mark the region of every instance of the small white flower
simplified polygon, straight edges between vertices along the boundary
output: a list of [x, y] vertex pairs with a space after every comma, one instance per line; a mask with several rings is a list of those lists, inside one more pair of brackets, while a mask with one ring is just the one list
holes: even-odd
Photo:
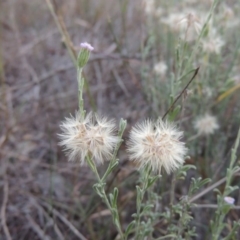
[[154, 65], [154, 71], [158, 74], [162, 76], [163, 76], [165, 75], [167, 70], [167, 66], [165, 62], [161, 61], [157, 63]]
[[67, 118], [60, 126], [63, 132], [63, 133], [59, 135], [61, 139], [60, 145], [65, 147], [65, 149], [69, 156], [69, 160], [73, 160], [77, 158], [83, 163], [85, 158], [88, 154], [95, 160], [97, 164], [101, 163], [105, 160], [109, 160], [112, 156], [112, 152], [118, 141], [118, 138], [115, 134], [115, 126], [114, 122], [103, 117], [96, 116], [90, 113], [84, 119], [78, 111], [75, 117]]
[[147, 120], [142, 123], [138, 124], [131, 130], [130, 135], [130, 139], [128, 143], [128, 150], [131, 160], [135, 160], [139, 164], [140, 168], [144, 167], [148, 164], [150, 164], [153, 171], [159, 171], [160, 173], [162, 166], [168, 174], [173, 171], [180, 167], [184, 162], [187, 149], [184, 143], [180, 141], [181, 136], [182, 138], [183, 133], [177, 130], [174, 125], [159, 120], [156, 124], [149, 120]]
[[235, 201], [235, 199], [231, 197], [226, 196], [225, 198], [224, 196], [224, 201], [229, 204], [233, 205]]
[[198, 132], [199, 135], [208, 135], [214, 133], [219, 127], [216, 117], [213, 116], [208, 114], [205, 114], [205, 115], [196, 120], [195, 124], [195, 128]]
[[83, 43], [81, 43], [80, 46], [81, 47], [90, 51], [93, 51], [94, 49], [95, 48], [88, 43], [86, 42]]

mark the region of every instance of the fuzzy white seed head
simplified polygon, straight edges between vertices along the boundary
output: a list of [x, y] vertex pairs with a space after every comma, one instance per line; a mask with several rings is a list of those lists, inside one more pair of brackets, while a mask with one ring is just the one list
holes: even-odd
[[161, 76], [165, 76], [167, 70], [167, 66], [165, 62], [161, 61], [159, 62], [154, 65], [154, 69], [155, 73]]
[[75, 117], [67, 118], [60, 126], [63, 132], [59, 135], [61, 139], [60, 145], [65, 147], [65, 150], [69, 156], [69, 160], [79, 159], [82, 164], [88, 153], [94, 159], [97, 164], [101, 163], [105, 160], [109, 160], [111, 158], [113, 150], [116, 145], [118, 141], [118, 137], [115, 134], [115, 125], [113, 120], [109, 120], [106, 118], [97, 116], [91, 113], [83, 118], [81, 114], [77, 112]]
[[187, 149], [184, 143], [179, 141], [184, 133], [177, 130], [174, 125], [159, 120], [156, 124], [149, 120], [147, 120], [142, 123], [138, 124], [131, 130], [130, 135], [130, 139], [128, 143], [128, 150], [130, 157], [130, 159], [135, 161], [139, 164], [140, 168], [144, 167], [148, 164], [150, 164], [153, 171], [159, 171], [160, 173], [162, 166], [168, 174], [173, 171], [180, 167], [184, 162]]
[[186, 29], [191, 28], [193, 28], [197, 34], [199, 34], [201, 30], [202, 26], [202, 25], [199, 18], [195, 13], [190, 12], [186, 14], [178, 23], [178, 24]]
[[193, 9], [185, 9], [184, 11], [178, 12], [180, 11], [174, 12], [173, 12], [166, 17], [161, 18], [161, 22], [167, 25], [175, 32], [179, 32], [181, 37], [185, 40], [190, 42], [196, 40], [198, 37], [201, 31], [205, 17], [201, 12], [197, 12]]
[[208, 135], [214, 133], [219, 127], [216, 117], [213, 116], [208, 114], [205, 114], [205, 115], [196, 120], [194, 128], [198, 131], [199, 136], [200, 135]]

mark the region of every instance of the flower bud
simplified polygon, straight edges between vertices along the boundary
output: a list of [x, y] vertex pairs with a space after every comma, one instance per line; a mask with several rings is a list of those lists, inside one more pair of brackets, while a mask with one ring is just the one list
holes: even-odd
[[88, 43], [86, 42], [80, 44], [81, 48], [80, 52], [79, 52], [77, 61], [78, 65], [79, 68], [83, 68], [87, 63], [89, 59], [90, 53], [90, 52], [95, 49]]

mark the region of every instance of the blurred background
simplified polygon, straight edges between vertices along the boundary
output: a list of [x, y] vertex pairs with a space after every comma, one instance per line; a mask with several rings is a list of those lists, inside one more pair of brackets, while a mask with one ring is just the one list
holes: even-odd
[[[185, 21], [187, 12], [201, 15], [195, 23], [200, 24], [202, 15], [206, 16], [211, 6], [211, 1], [204, 0], [200, 2], [192, 0], [173, 1], [107, 0], [1, 0], [0, 5], [0, 154], [1, 161], [0, 172], [1, 227], [0, 240], [77, 239], [116, 239], [117, 233], [111, 221], [110, 213], [92, 188], [95, 178], [86, 166], [82, 166], [77, 162], [68, 162], [64, 153], [58, 145], [59, 124], [66, 117], [74, 113], [78, 106], [78, 102], [75, 58], [80, 48], [80, 42], [89, 42], [94, 48], [89, 62], [84, 71], [86, 83], [84, 98], [87, 111], [93, 110], [117, 120], [121, 118], [126, 119], [128, 123], [124, 136], [126, 140], [131, 126], [142, 119], [162, 117], [172, 102], [190, 79], [190, 74], [181, 83], [173, 85], [175, 76], [181, 75], [179, 57], [186, 60], [193, 51], [196, 41], [189, 33], [184, 52], [178, 51], [179, 41], [178, 23]], [[207, 33], [198, 53], [193, 56], [191, 63], [192, 68], [200, 67], [200, 71], [193, 84], [179, 102], [181, 110], [175, 119], [181, 127], [186, 139], [190, 157], [186, 162], [198, 166], [198, 170], [190, 172], [185, 181], [176, 185], [176, 196], [180, 197], [186, 193], [191, 177], [211, 177], [215, 183], [225, 176], [225, 169], [229, 162], [230, 152], [237, 135], [240, 116], [239, 106], [240, 70], [239, 48], [240, 44], [239, 1], [223, 1], [217, 6], [215, 18], [211, 21], [212, 35]], [[124, 143], [119, 152], [120, 166], [110, 178], [106, 189], [110, 190], [115, 186], [120, 187], [119, 203], [122, 226], [131, 221], [131, 214], [135, 212], [135, 188], [137, 177], [134, 165], [128, 162]], [[217, 118], [219, 128], [216, 133], [210, 137], [190, 138], [197, 134], [193, 124], [197, 117], [209, 112]], [[215, 208], [193, 209], [194, 224], [197, 228], [198, 239], [207, 239], [209, 217]], [[158, 185], [161, 198], [160, 207], [162, 211], [169, 201], [168, 191], [171, 177], [165, 176], [163, 182]], [[156, 224], [156, 236], [163, 236], [168, 223], [160, 220]], [[212, 193], [198, 200], [198, 203], [216, 204], [216, 196]], [[231, 228], [231, 221], [239, 219], [239, 209], [233, 209], [227, 219]], [[239, 176], [235, 176], [234, 182], [239, 185]], [[180, 12], [182, 16], [177, 16], [175, 21], [173, 15]], [[239, 191], [234, 196], [239, 203]]]

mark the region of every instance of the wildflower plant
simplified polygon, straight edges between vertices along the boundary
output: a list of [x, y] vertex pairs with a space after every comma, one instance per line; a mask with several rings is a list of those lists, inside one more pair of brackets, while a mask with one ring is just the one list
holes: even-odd
[[[175, 0], [171, 1], [159, 0], [101, 0], [67, 1], [43, 0], [0, 1], [0, 32], [3, 36], [0, 40], [0, 114], [1, 118], [0, 145], [1, 164], [0, 171], [1, 220], [0, 239], [12, 240], [16, 239], [105, 240], [240, 240], [240, 190], [240, 135], [239, 131], [240, 117], [240, 0]], [[86, 41], [75, 47], [76, 39], [80, 36], [93, 38], [94, 48]], [[56, 127], [56, 119], [74, 106], [74, 110]], [[55, 131], [59, 132], [58, 141], [64, 153], [60, 155], [55, 143], [56, 136]], [[47, 6], [56, 24], [55, 28], [50, 21]], [[74, 70], [76, 66], [76, 81], [70, 81]], [[121, 119], [125, 115], [129, 123]], [[110, 111], [110, 116], [105, 115]]]
[[[128, 145], [129, 158], [138, 162], [140, 174], [140, 184], [136, 186], [137, 191], [136, 204], [136, 214], [132, 215], [134, 219], [129, 225], [124, 233], [121, 225], [117, 205], [118, 189], [114, 188], [113, 192], [108, 197], [105, 190], [106, 178], [118, 164], [117, 153], [122, 141], [122, 135], [126, 126], [126, 121], [121, 119], [118, 132], [116, 135], [116, 129], [115, 122], [104, 117], [101, 117], [91, 112], [86, 114], [84, 108], [83, 94], [84, 80], [82, 76], [82, 71], [88, 60], [93, 47], [87, 43], [82, 43], [82, 48], [78, 56], [78, 71], [79, 109], [74, 116], [67, 118], [60, 126], [63, 132], [59, 135], [61, 139], [60, 145], [64, 147], [70, 160], [77, 160], [81, 163], [87, 163], [96, 176], [97, 182], [94, 186], [95, 191], [103, 200], [109, 209], [112, 215], [113, 221], [117, 228], [121, 239], [126, 239], [133, 229], [135, 233], [135, 239], [141, 239], [152, 234], [152, 222], [149, 217], [151, 211], [152, 205], [147, 203], [143, 206], [143, 201], [146, 193], [154, 184], [159, 177], [162, 169], [168, 174], [180, 168], [183, 164], [186, 156], [187, 150], [183, 142], [180, 141], [183, 133], [176, 128], [173, 124], [160, 119], [155, 123], [149, 120], [137, 125], [131, 130]], [[102, 178], [100, 176], [97, 166], [107, 160], [111, 160]], [[148, 216], [148, 221], [142, 221], [143, 216]], [[151, 199], [147, 200], [150, 204]]]
[[[196, 170], [196, 166], [186, 163], [187, 154], [194, 149], [188, 149], [182, 139], [184, 134], [176, 126], [174, 122], [179, 115], [183, 116], [185, 102], [187, 98], [186, 93], [190, 85], [196, 94], [192, 94], [194, 101], [200, 94], [204, 94], [204, 89], [199, 80], [193, 81], [197, 77], [202, 78], [199, 67], [194, 66], [202, 61], [209, 61], [207, 57], [217, 57], [225, 43], [218, 37], [214, 38], [218, 43], [214, 49], [208, 43], [209, 38], [213, 42], [212, 36], [218, 36], [218, 32], [212, 27], [213, 22], [212, 17], [219, 1], [214, 0], [208, 13], [197, 13], [188, 8], [187, 14], [178, 14], [174, 13], [169, 17], [161, 16], [159, 22], [164, 25], [168, 25], [174, 34], [179, 30], [178, 41], [175, 46], [175, 57], [166, 62], [155, 59], [149, 69], [144, 65], [142, 73], [143, 85], [149, 100], [153, 103], [152, 109], [158, 120], [150, 120], [147, 116], [145, 121], [139, 122], [131, 129], [126, 144], [127, 151], [129, 160], [135, 164], [138, 171], [139, 180], [136, 186], [136, 210], [132, 217], [132, 221], [125, 226], [121, 223], [121, 219], [118, 207], [118, 195], [119, 191], [116, 186], [111, 193], [107, 195], [105, 187], [107, 178], [119, 164], [117, 157], [118, 151], [123, 141], [122, 137], [126, 127], [126, 121], [121, 118], [118, 130], [114, 121], [91, 112], [85, 113], [83, 96], [84, 80], [82, 72], [89, 59], [93, 47], [87, 43], [82, 43], [77, 62], [77, 69], [79, 108], [75, 115], [68, 118], [60, 125], [62, 132], [60, 136], [61, 140], [60, 145], [64, 147], [70, 160], [78, 160], [81, 164], [86, 163], [95, 175], [97, 182], [93, 187], [110, 211], [114, 223], [118, 231], [118, 238], [126, 240], [130, 237], [135, 240], [154, 239], [155, 225], [162, 219], [166, 222], [167, 226], [164, 232], [164, 236], [157, 239], [191, 239], [197, 236], [196, 230], [192, 223], [194, 217], [192, 213], [193, 203], [200, 189], [206, 186], [211, 182], [210, 178], [195, 177], [191, 178], [189, 188], [180, 196], [176, 196], [175, 187], [187, 179], [187, 173]], [[229, 196], [238, 188], [230, 184], [235, 173], [240, 171], [236, 161], [236, 154], [240, 136], [239, 134], [232, 153], [230, 165], [227, 170], [225, 188], [223, 192], [216, 190], [218, 207], [209, 230], [213, 240], [219, 239], [223, 230], [227, 225], [223, 223], [226, 215], [234, 205], [234, 199]], [[194, 121], [194, 127], [197, 132], [195, 136], [189, 138], [188, 142], [200, 136], [214, 135], [220, 127], [216, 117], [208, 113]], [[169, 205], [163, 209], [159, 209], [159, 203], [162, 199], [161, 195], [157, 194], [159, 184], [163, 189], [165, 184], [171, 177], [171, 188], [166, 190], [169, 197]], [[149, 27], [150, 35], [147, 45], [142, 51], [142, 61], [146, 64], [146, 57], [149, 53], [151, 48], [156, 44], [156, 38]], [[146, 7], [146, 13], [159, 17], [160, 9], [157, 14], [152, 14], [155, 8], [155, 1], [145, 1]], [[159, 90], [164, 95], [168, 97], [165, 102], [158, 96], [159, 78], [165, 78], [160, 84], [165, 84], [164, 88]], [[225, 240], [230, 239], [240, 224], [236, 221]], [[99, 171], [99, 165], [107, 161], [109, 165], [101, 177]], [[154, 74], [156, 82], [149, 84], [148, 71]], [[209, 112], [203, 103], [199, 110], [203, 112]], [[159, 113], [158, 109], [165, 109], [169, 107], [166, 113]], [[183, 100], [181, 106], [176, 104], [179, 100]], [[174, 73], [170, 67], [174, 61]], [[180, 126], [185, 123], [179, 119]], [[211, 139], [207, 137], [208, 144]], [[199, 112], [194, 112], [197, 116]]]
[[[86, 115], [86, 111], [84, 109], [83, 90], [84, 84], [84, 79], [82, 73], [84, 67], [87, 63], [90, 56], [90, 52], [94, 49], [89, 43], [81, 43], [81, 49], [78, 55], [77, 64], [78, 91], [79, 93], [79, 109], [76, 113], [75, 117], [72, 116], [64, 121], [60, 126], [63, 132], [59, 135], [61, 139], [60, 145], [64, 146], [70, 160], [78, 160], [82, 163], [86, 162], [97, 178], [97, 182], [94, 186], [94, 188], [97, 193], [103, 200], [111, 212], [113, 219], [113, 221], [117, 228], [122, 239], [124, 238], [118, 213], [117, 205], [118, 189], [115, 187], [113, 193], [107, 196], [105, 189], [106, 181], [107, 177], [118, 164], [117, 153], [122, 141], [122, 135], [126, 126], [126, 121], [120, 120], [118, 135], [116, 131], [115, 121], [109, 120], [105, 117], [101, 117], [91, 112]], [[97, 166], [107, 160], [110, 161], [107, 169], [103, 176], [100, 177]]]

